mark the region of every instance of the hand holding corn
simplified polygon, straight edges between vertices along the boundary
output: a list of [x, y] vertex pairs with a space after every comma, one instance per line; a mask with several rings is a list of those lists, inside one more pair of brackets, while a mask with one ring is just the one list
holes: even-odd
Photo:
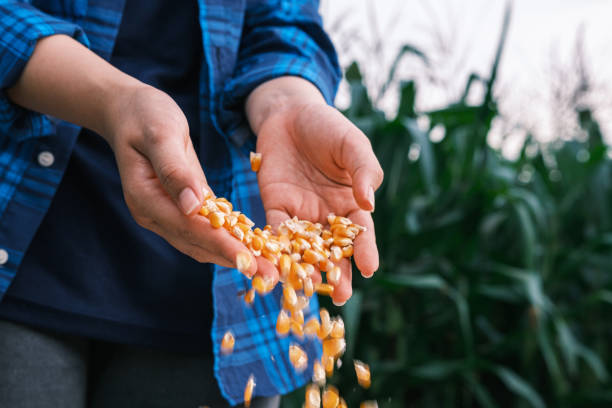
[[[339, 112], [326, 104], [316, 88], [306, 81], [298, 78], [280, 78], [262, 85], [253, 92], [246, 104], [252, 129], [257, 133], [257, 151], [263, 157], [258, 174], [259, 185], [268, 223], [275, 227], [285, 220], [294, 216], [300, 219], [326, 224], [328, 214], [333, 213], [350, 218], [353, 223], [365, 226], [367, 230], [357, 236], [354, 243], [354, 260], [363, 277], [371, 277], [378, 267], [378, 255], [371, 213], [374, 209], [374, 191], [381, 185], [383, 173], [366, 136]], [[333, 302], [342, 305], [351, 295], [351, 263], [347, 258], [340, 261], [341, 271], [340, 281], [334, 290]], [[263, 112], [257, 111], [257, 104], [267, 106], [275, 104], [262, 102], [271, 99], [279, 104], [272, 110]], [[283, 98], [277, 98], [278, 88], [287, 89]], [[301, 96], [292, 101], [293, 93]]]

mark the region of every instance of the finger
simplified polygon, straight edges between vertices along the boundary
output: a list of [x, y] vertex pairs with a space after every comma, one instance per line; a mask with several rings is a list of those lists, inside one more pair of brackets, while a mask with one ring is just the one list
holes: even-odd
[[272, 283], [273, 283], [275, 286], [279, 279], [279, 274], [277, 269], [275, 265], [273, 264], [263, 256], [260, 256], [256, 258], [257, 269], [256, 274], [262, 276], [263, 279]]
[[347, 300], [351, 297], [352, 293], [352, 269], [350, 260], [345, 258], [340, 261], [339, 265], [341, 269], [341, 276], [339, 281], [337, 285], [335, 285], [334, 290], [332, 294], [332, 300], [335, 306], [341, 306], [345, 304]]
[[367, 211], [374, 211], [375, 204], [374, 199], [374, 192], [381, 185], [383, 178], [383, 171], [372, 149], [371, 144], [368, 139], [361, 131], [351, 124], [353, 130], [346, 133], [341, 141], [340, 156], [338, 159], [339, 165], [344, 168], [350, 173], [352, 180], [353, 195], [360, 208]]
[[199, 208], [204, 198], [204, 189], [210, 190], [207, 185], [206, 179], [190, 139], [188, 134], [164, 134], [150, 138], [150, 142], [144, 146], [144, 155], [148, 158], [165, 190], [185, 215], [194, 214]]
[[348, 215], [352, 222], [366, 227], [366, 231], [361, 232], [354, 240], [354, 259], [357, 267], [363, 277], [369, 278], [375, 273], [379, 266], [379, 255], [376, 243], [375, 229], [371, 214], [366, 211], [358, 210]]
[[269, 225], [275, 230], [282, 222], [290, 218], [291, 218], [287, 212], [277, 209], [271, 209], [266, 211], [266, 220]]

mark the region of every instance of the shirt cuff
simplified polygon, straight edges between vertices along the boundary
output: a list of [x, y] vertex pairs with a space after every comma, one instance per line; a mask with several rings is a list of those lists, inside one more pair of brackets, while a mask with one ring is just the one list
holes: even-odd
[[31, 138], [52, 134], [54, 127], [50, 119], [44, 115], [21, 107], [13, 103], [8, 99], [5, 90], [16, 83], [34, 51], [37, 41], [42, 38], [58, 34], [69, 35], [89, 48], [89, 43], [83, 30], [76, 24], [48, 15], [25, 3], [17, 3], [20, 5], [4, 6], [0, 5], [0, 137], [11, 137], [21, 141]]

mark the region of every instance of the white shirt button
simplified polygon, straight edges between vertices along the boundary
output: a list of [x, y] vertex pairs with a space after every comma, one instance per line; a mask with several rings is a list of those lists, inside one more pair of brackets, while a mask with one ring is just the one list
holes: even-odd
[[7, 251], [3, 249], [0, 249], [0, 265], [3, 265], [7, 263], [9, 256]]
[[49, 167], [53, 165], [54, 161], [54, 156], [51, 152], [47, 151], [43, 151], [38, 154], [38, 162], [41, 166], [45, 167]]

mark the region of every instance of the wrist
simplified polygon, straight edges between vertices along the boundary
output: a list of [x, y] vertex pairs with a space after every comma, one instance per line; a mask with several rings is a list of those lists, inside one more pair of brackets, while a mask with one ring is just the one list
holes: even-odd
[[253, 90], [247, 99], [245, 109], [248, 120], [252, 130], [257, 135], [263, 123], [272, 116], [278, 114], [283, 114], [302, 106], [320, 104], [326, 105], [326, 101], [318, 88], [308, 81], [299, 77], [287, 76], [273, 79], [262, 84]]

